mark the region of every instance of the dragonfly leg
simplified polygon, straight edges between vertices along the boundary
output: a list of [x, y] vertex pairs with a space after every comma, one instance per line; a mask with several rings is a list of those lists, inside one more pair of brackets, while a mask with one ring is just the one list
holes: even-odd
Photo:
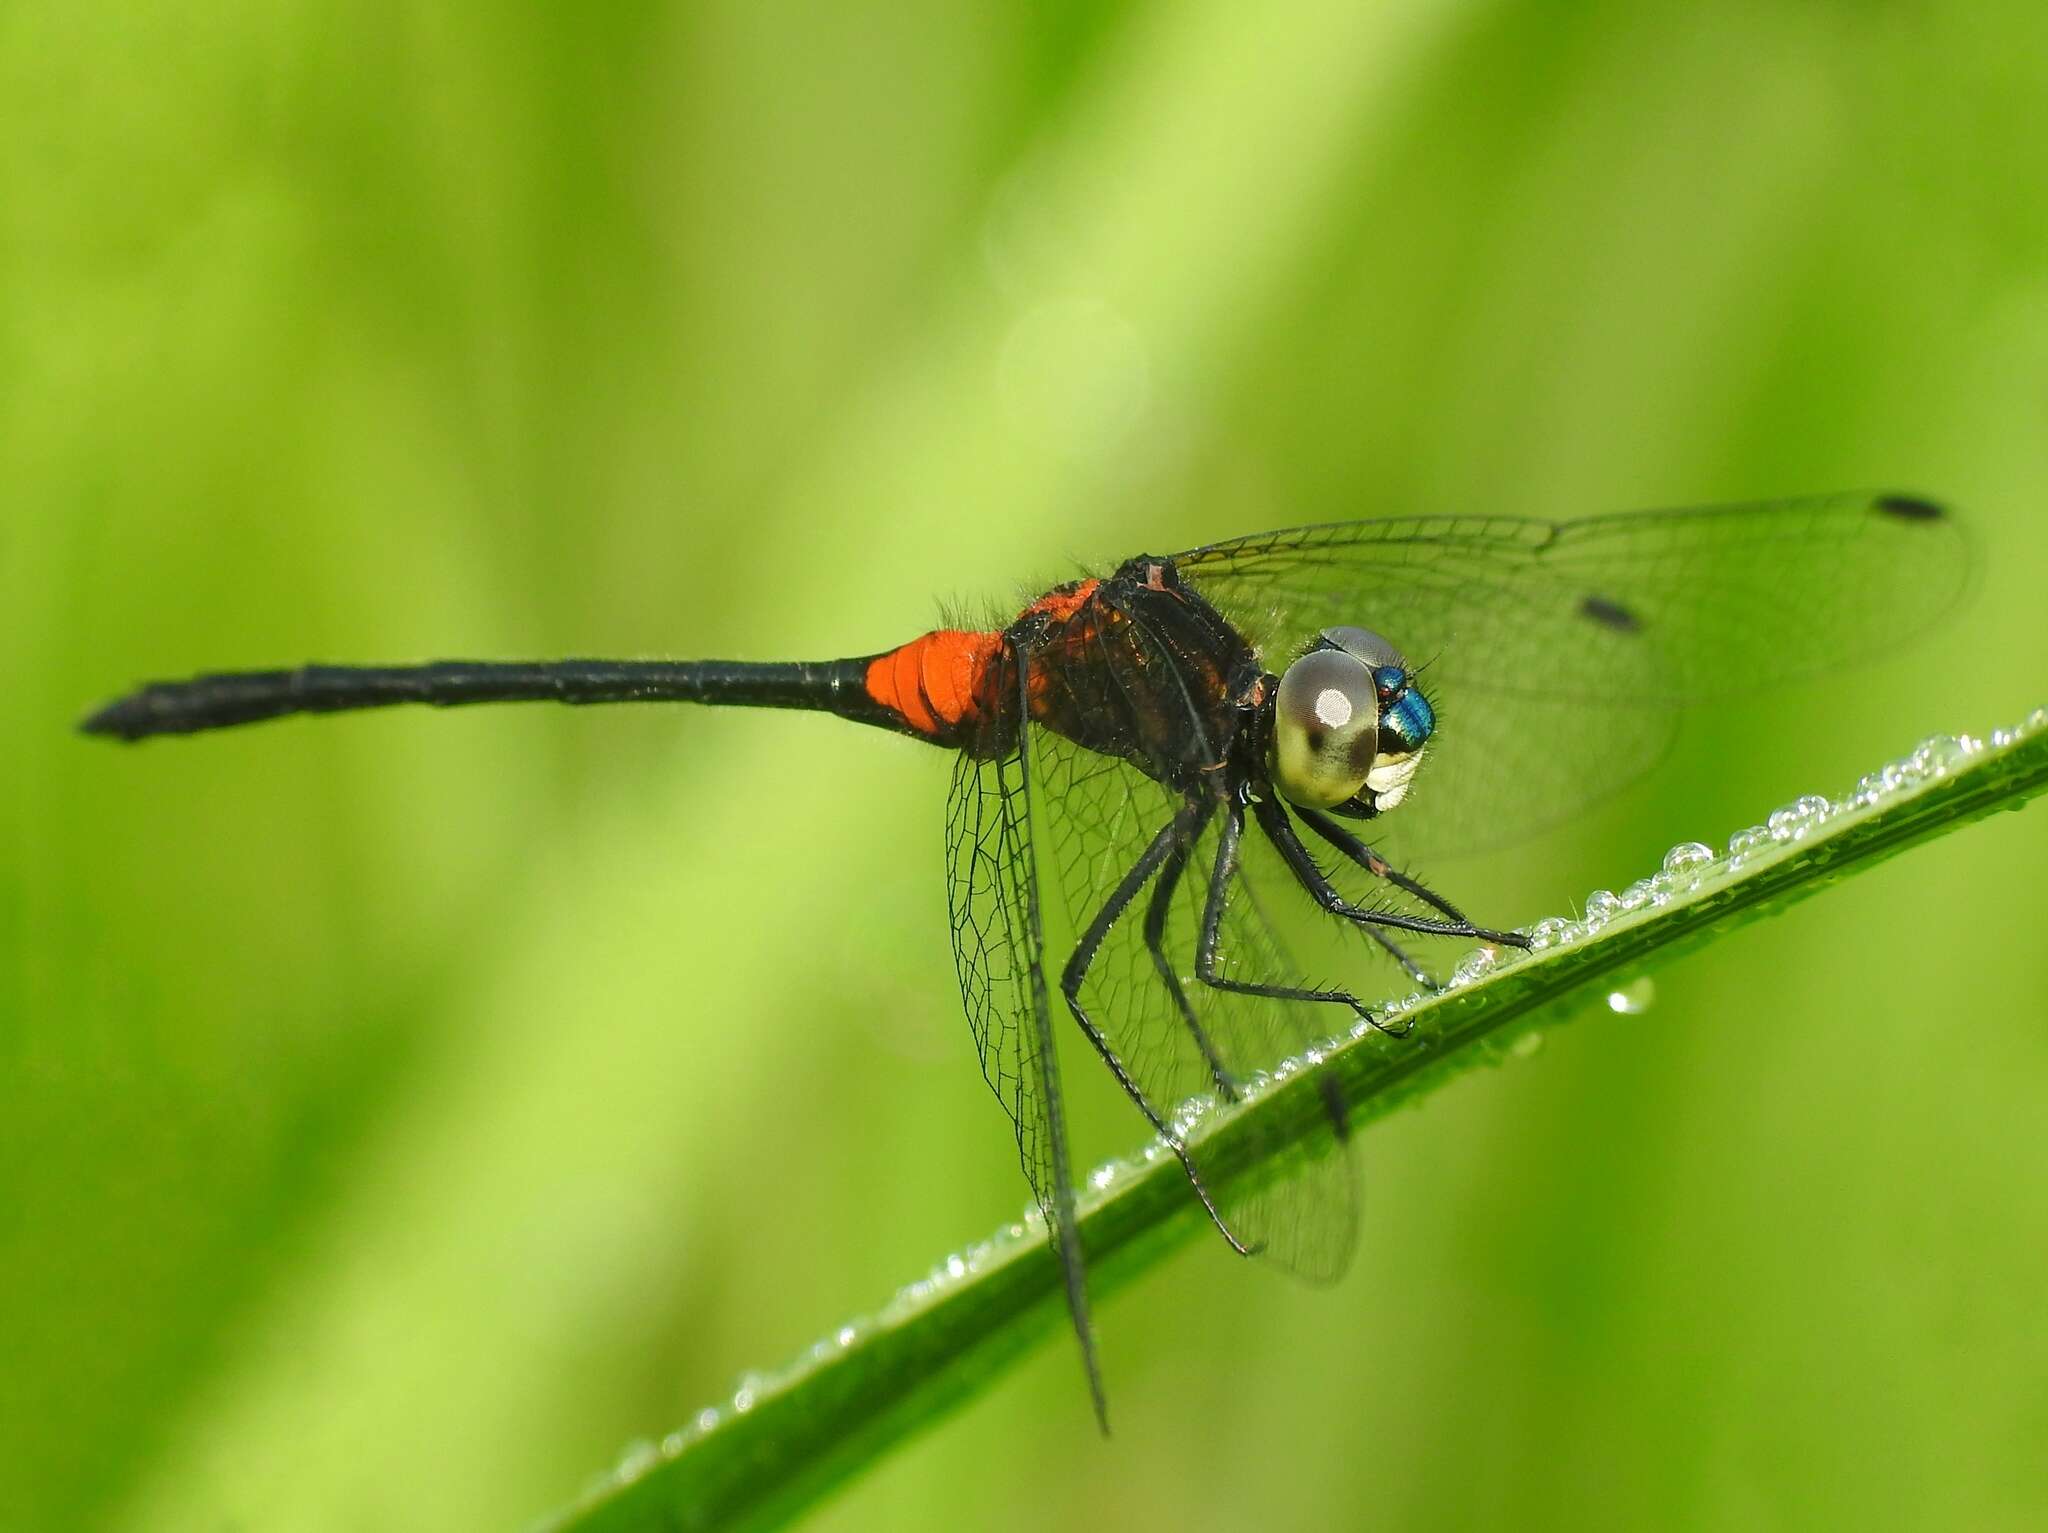
[[[1316, 834], [1348, 859], [1372, 875], [1418, 898], [1452, 921], [1470, 926], [1469, 918], [1457, 907], [1419, 881], [1395, 868], [1375, 851], [1331, 818], [1312, 808], [1296, 806], [1295, 813]], [[1527, 948], [1529, 940], [1520, 933], [1492, 934], [1510, 945]]]
[[1399, 912], [1374, 910], [1347, 902], [1319, 869], [1300, 840], [1285, 810], [1273, 799], [1259, 799], [1252, 806], [1265, 833], [1302, 886], [1324, 910], [1358, 924], [1429, 935], [1464, 937], [1518, 947], [1527, 947], [1527, 939], [1518, 934], [1504, 933], [1478, 927], [1465, 920], [1449, 921], [1407, 915]]
[[[1210, 878], [1198, 942], [1196, 971], [1201, 983], [1218, 990], [1281, 1001], [1339, 1004], [1349, 1007], [1359, 1019], [1382, 1031], [1389, 1031], [1356, 996], [1343, 991], [1231, 979], [1216, 970], [1221, 924], [1230, 881], [1236, 870], [1244, 820], [1243, 804], [1232, 800], [1226, 816]], [[1341, 1144], [1349, 1139], [1348, 1109], [1334, 1081], [1324, 1076], [1318, 1085], [1335, 1137]]]
[[1191, 799], [1181, 818], [1187, 822], [1160, 869], [1148, 906], [1143, 932], [1146, 948], [1184, 1023], [1199, 1048], [1216, 1087], [1226, 1101], [1236, 1102], [1241, 1094], [1238, 1083], [1226, 1067], [1185, 992], [1175, 965], [1164, 951], [1164, 933], [1174, 895], [1177, 890], [1191, 852], [1216, 809], [1212, 800]]
[[1314, 809], [1296, 805], [1296, 816], [1322, 839], [1348, 859], [1372, 875], [1417, 897], [1451, 921], [1468, 922], [1466, 915], [1449, 901], [1393, 867], [1374, 850], [1329, 817]]
[[1357, 929], [1393, 959], [1414, 984], [1426, 991], [1434, 992], [1441, 988], [1433, 976], [1398, 942], [1379, 927], [1372, 925], [1362, 925]]
[[1229, 884], [1236, 870], [1244, 823], [1244, 805], [1234, 802], [1229, 807], [1219, 838], [1201, 925], [1196, 958], [1196, 977], [1206, 986], [1222, 991], [1276, 1000], [1347, 1005], [1361, 1020], [1375, 1023], [1371, 1011], [1357, 996], [1340, 989], [1295, 986], [1232, 978], [1219, 972], [1217, 965], [1221, 925]]
[[1121, 1087], [1180, 1162], [1184, 1172], [1210, 1218], [1234, 1250], [1243, 1255], [1256, 1255], [1261, 1247], [1245, 1243], [1230, 1228], [1208, 1190], [1184, 1142], [1152, 1104], [1082, 1004], [1079, 994], [1093, 963], [1112, 926], [1170, 856], [1176, 843], [1184, 840], [1196, 808], [1191, 801], [1155, 836], [1134, 866], [1124, 875], [1079, 939], [1063, 971], [1060, 989], [1074, 1018]]
[[[1415, 984], [1432, 993], [1440, 988], [1434, 979], [1406, 949], [1382, 928], [1373, 924], [1361, 924], [1356, 928], [1393, 959]], [[1464, 919], [1445, 904], [1438, 907], [1458, 919]], [[1377, 859], [1363, 844], [1354, 842], [1358, 849]], [[1361, 861], [1360, 865], [1370, 872], [1374, 871], [1373, 863]], [[1339, 844], [1338, 849], [1351, 856], [1350, 849]], [[1320, 829], [1313, 820], [1308, 820], [1312, 828]], [[1430, 899], [1425, 891], [1423, 898]]]

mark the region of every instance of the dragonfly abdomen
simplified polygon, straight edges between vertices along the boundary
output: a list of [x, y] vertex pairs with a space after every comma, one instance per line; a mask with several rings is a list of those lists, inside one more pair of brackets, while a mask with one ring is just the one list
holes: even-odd
[[864, 685], [867, 698], [904, 730], [941, 746], [968, 748], [999, 708], [1003, 692], [994, 679], [1004, 644], [1001, 633], [937, 629], [865, 661]]

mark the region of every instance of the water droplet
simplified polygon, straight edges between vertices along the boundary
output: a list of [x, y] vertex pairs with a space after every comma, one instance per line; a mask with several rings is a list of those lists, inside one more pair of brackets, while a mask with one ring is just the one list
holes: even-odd
[[1590, 930], [1596, 930], [1625, 911], [1621, 900], [1609, 890], [1597, 889], [1587, 896], [1584, 907], [1583, 922]]
[[1806, 817], [1796, 809], [1788, 807], [1774, 811], [1767, 820], [1769, 834], [1774, 842], [1783, 843], [1795, 840], [1808, 829]]
[[2022, 726], [2029, 734], [2048, 728], [2048, 707], [2036, 707], [2026, 715]]
[[2017, 731], [2009, 728], [2002, 727], [1993, 730], [1990, 739], [1994, 749], [2007, 749], [2018, 741], [2019, 735]]
[[854, 1325], [845, 1325], [835, 1332], [833, 1339], [838, 1347], [842, 1349], [851, 1348], [860, 1338], [860, 1333]]
[[1532, 951], [1542, 951], [1560, 943], [1570, 934], [1570, 924], [1559, 918], [1546, 917], [1527, 930]]
[[1526, 1059], [1540, 1051], [1543, 1045], [1545, 1036], [1540, 1030], [1530, 1029], [1516, 1036], [1509, 1046], [1508, 1051], [1511, 1057], [1518, 1059]]
[[673, 1459], [683, 1451], [690, 1440], [690, 1435], [682, 1430], [674, 1430], [665, 1435], [661, 1444], [661, 1455], [667, 1459]]
[[700, 1436], [714, 1431], [721, 1423], [721, 1412], [713, 1407], [706, 1407], [698, 1412], [693, 1421], [693, 1427]]
[[1772, 838], [1768, 828], [1761, 826], [1752, 826], [1734, 833], [1728, 841], [1728, 861], [1731, 869], [1739, 869], [1759, 852], [1772, 844]]
[[965, 1278], [968, 1273], [968, 1265], [965, 1259], [959, 1254], [953, 1254], [946, 1257], [945, 1270], [947, 1276], [956, 1281]]
[[1498, 960], [1498, 950], [1491, 947], [1483, 946], [1465, 955], [1454, 968], [1449, 980], [1449, 987], [1455, 988], [1472, 983], [1491, 971]]
[[658, 1460], [658, 1450], [650, 1440], [636, 1438], [623, 1449], [614, 1469], [614, 1478], [621, 1484], [637, 1478], [653, 1466]]
[[762, 1375], [750, 1372], [742, 1377], [732, 1397], [731, 1404], [733, 1410], [739, 1414], [751, 1410], [766, 1386], [766, 1381]]
[[1606, 1002], [1610, 1011], [1622, 1015], [1640, 1015], [1649, 1009], [1655, 1000], [1655, 983], [1649, 976], [1641, 976], [1625, 985], [1619, 986], [1609, 992]]
[[1952, 770], [1964, 761], [1966, 753], [1960, 742], [1948, 735], [1936, 735], [1922, 742], [1913, 754], [1912, 763], [1914, 769], [1924, 775], [1941, 776]]
[[1694, 872], [1710, 866], [1715, 860], [1715, 853], [1711, 847], [1696, 841], [1689, 841], [1672, 847], [1667, 853], [1663, 862], [1663, 871], [1675, 874]]

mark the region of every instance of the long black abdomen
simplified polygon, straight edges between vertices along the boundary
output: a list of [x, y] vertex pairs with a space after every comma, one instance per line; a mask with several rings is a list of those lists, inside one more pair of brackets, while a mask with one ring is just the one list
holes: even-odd
[[863, 686], [867, 660], [781, 663], [706, 662], [632, 662], [574, 660], [544, 663], [445, 661], [405, 667], [354, 667], [311, 665], [293, 669], [207, 675], [184, 681], [151, 683], [101, 708], [81, 723], [82, 731], [132, 741], [165, 734], [186, 734], [303, 713], [324, 713], [413, 703], [442, 706], [518, 701], [553, 701], [574, 704], [674, 701], [826, 711], [891, 728], [900, 724], [882, 716]]

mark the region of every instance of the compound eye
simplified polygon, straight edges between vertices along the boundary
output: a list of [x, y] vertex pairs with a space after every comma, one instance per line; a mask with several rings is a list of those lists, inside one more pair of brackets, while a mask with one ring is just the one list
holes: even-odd
[[1338, 626], [1322, 630], [1322, 642], [1353, 655], [1375, 670], [1391, 668], [1407, 673], [1407, 663], [1401, 651], [1386, 638], [1374, 631], [1352, 626]]
[[1379, 731], [1378, 700], [1373, 672], [1360, 658], [1342, 649], [1318, 649], [1299, 657], [1285, 670], [1277, 690], [1269, 765], [1278, 788], [1289, 800], [1307, 807], [1328, 808], [1358, 794], [1373, 766]]

